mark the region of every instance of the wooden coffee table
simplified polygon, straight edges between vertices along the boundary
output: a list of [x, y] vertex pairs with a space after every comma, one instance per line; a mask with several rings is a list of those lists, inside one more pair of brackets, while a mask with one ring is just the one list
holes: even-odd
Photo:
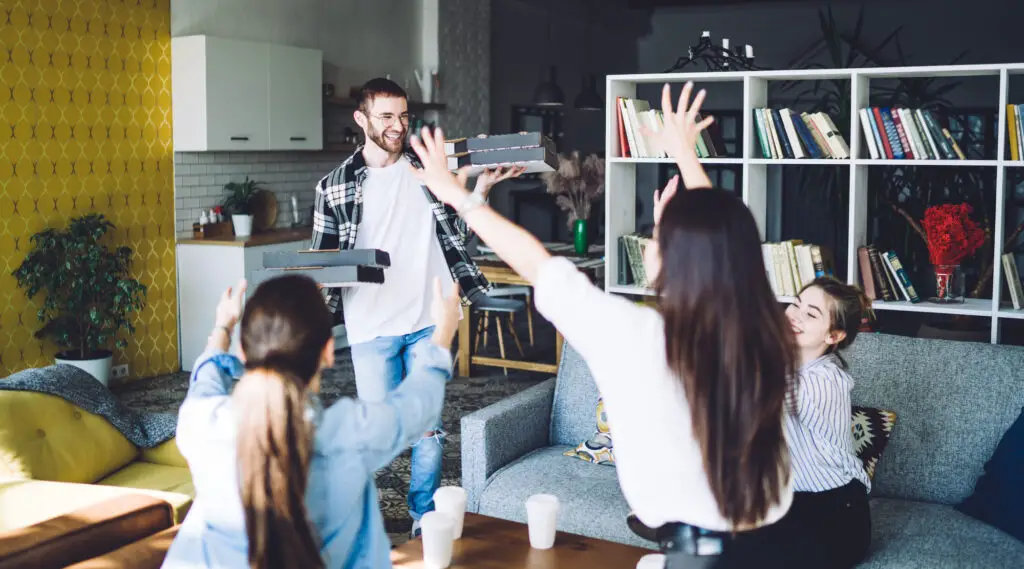
[[[527, 525], [475, 514], [466, 513], [462, 538], [454, 542], [451, 568], [498, 569], [512, 568], [523, 569], [605, 568], [632, 569], [643, 555], [654, 552], [636, 547], [560, 532], [556, 536], [555, 546], [549, 550], [535, 550], [530, 547]], [[406, 569], [419, 569], [424, 567], [421, 538], [416, 538], [391, 551], [391, 559], [395, 568]]]

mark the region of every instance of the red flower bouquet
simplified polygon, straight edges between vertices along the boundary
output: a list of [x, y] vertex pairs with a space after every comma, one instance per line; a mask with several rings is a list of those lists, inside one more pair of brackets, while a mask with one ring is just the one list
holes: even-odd
[[926, 211], [922, 224], [926, 235], [930, 259], [932, 265], [957, 265], [984, 244], [985, 232], [968, 215], [973, 211], [970, 205], [964, 203], [959, 205], [949, 204], [929, 207]]
[[930, 300], [941, 303], [962, 302], [961, 293], [951, 290], [951, 284], [958, 265], [962, 260], [975, 253], [984, 243], [986, 238], [985, 231], [976, 224], [968, 215], [973, 211], [970, 205], [963, 203], [958, 205], [950, 204], [929, 207], [926, 211], [922, 224], [926, 238], [930, 260], [936, 273], [936, 297]]

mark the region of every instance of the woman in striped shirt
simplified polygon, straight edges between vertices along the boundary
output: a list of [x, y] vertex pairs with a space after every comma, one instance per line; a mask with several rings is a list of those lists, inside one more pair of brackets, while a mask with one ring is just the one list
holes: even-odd
[[795, 415], [787, 414], [785, 424], [793, 471], [794, 500], [790, 512], [777, 529], [794, 531], [807, 536], [805, 553], [810, 556], [811, 566], [839, 569], [853, 567], [865, 557], [870, 542], [871, 524], [868, 502], [870, 480], [854, 449], [851, 396], [854, 380], [846, 371], [840, 352], [854, 341], [863, 316], [871, 303], [858, 288], [827, 277], [817, 279], [803, 289], [795, 302], [785, 310], [799, 346], [799, 377]]

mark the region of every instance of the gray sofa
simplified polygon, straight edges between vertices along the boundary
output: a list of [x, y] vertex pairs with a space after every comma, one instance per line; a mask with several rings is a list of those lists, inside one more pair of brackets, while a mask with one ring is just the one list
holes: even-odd
[[[1001, 437], [1024, 407], [1024, 348], [910, 338], [879, 334], [862, 334], [846, 356], [857, 383], [853, 395], [853, 404], [888, 409], [898, 414], [893, 434], [877, 466], [872, 492], [873, 544], [863, 568], [979, 568], [1024, 567], [1024, 544], [993, 527], [958, 512], [952, 506], [970, 494]], [[635, 536], [624, 523], [629, 508], [619, 489], [614, 467], [590, 463], [561, 454], [591, 436], [595, 430], [598, 393], [585, 363], [567, 344], [557, 377], [462, 419], [463, 486], [468, 490], [468, 510], [486, 515], [525, 523], [525, 498], [542, 491], [560, 496], [563, 506], [559, 530], [649, 548], [654, 545]]]

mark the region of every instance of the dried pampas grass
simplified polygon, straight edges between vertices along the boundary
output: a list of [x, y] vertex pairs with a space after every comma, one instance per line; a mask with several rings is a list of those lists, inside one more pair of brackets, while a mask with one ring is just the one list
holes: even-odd
[[577, 219], [589, 219], [592, 203], [603, 195], [605, 165], [603, 160], [593, 153], [581, 160], [579, 151], [574, 151], [569, 155], [560, 154], [558, 158], [559, 165], [557, 170], [543, 174], [542, 178], [546, 184], [548, 193], [556, 196], [556, 205], [568, 213], [568, 225], [570, 230]]

